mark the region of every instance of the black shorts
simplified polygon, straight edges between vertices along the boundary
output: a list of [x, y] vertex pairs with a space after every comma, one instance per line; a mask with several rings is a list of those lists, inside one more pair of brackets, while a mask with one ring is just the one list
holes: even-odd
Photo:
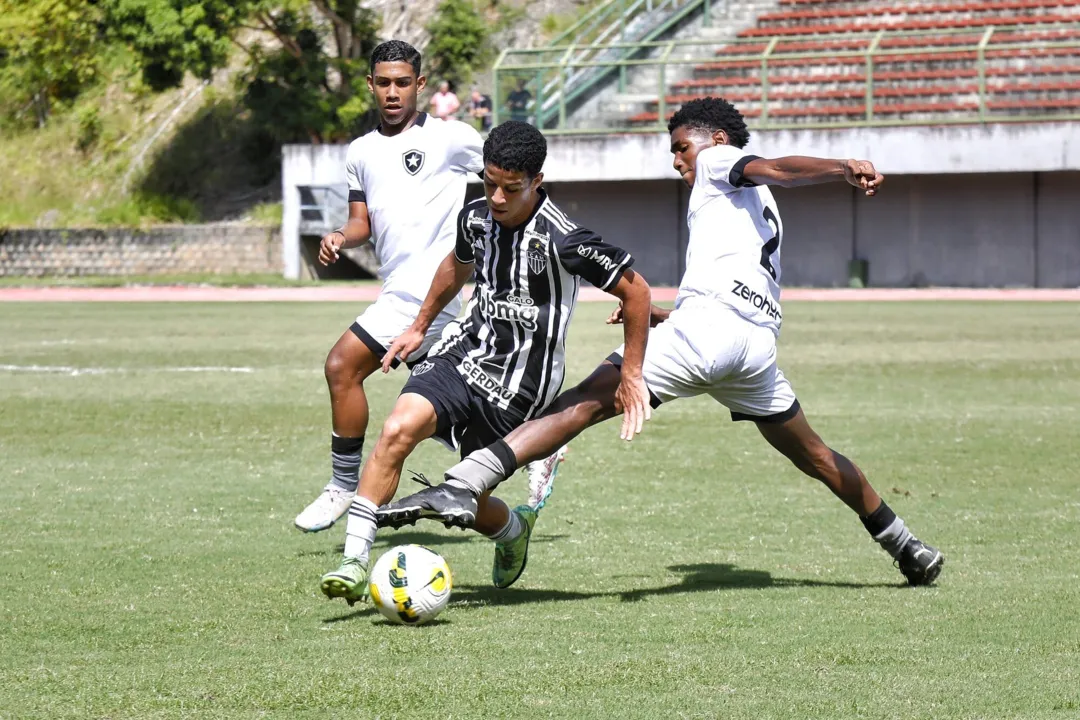
[[415, 393], [425, 398], [434, 406], [437, 418], [435, 437], [450, 447], [459, 449], [463, 458], [471, 452], [485, 447], [508, 434], [525, 421], [517, 414], [498, 407], [467, 382], [457, 369], [458, 359], [445, 355], [434, 355], [416, 365], [400, 393]]

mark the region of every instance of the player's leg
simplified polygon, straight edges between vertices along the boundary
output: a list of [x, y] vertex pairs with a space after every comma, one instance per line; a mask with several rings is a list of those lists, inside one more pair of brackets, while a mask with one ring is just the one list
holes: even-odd
[[[574, 388], [563, 393], [537, 418], [521, 425], [501, 439], [469, 455], [445, 473], [447, 482], [398, 501], [396, 505], [426, 496], [439, 499], [429, 517], [444, 519], [457, 516], [477, 497], [492, 490], [516, 471], [521, 464], [549, 456], [587, 428], [621, 414], [616, 408], [615, 394], [621, 380], [622, 348], [618, 348], [587, 378]], [[652, 330], [646, 351], [642, 371], [654, 409], [663, 401], [698, 395], [704, 391], [700, 375], [687, 360], [699, 352], [686, 339], [678, 312]], [[394, 524], [393, 508], [383, 508], [379, 514], [380, 524]]]
[[370, 306], [339, 339], [326, 358], [324, 372], [330, 396], [332, 420], [331, 455], [332, 477], [319, 496], [296, 517], [294, 524], [303, 532], [317, 532], [329, 528], [343, 516], [355, 496], [362, 459], [363, 446], [369, 419], [369, 407], [363, 383], [379, 366], [387, 346], [411, 321], [408, 315], [398, 308], [392, 297], [386, 296]]
[[546, 458], [557, 452], [587, 428], [619, 415], [615, 407], [615, 393], [621, 380], [620, 368], [609, 359], [596, 368], [587, 378], [573, 388], [559, 395], [553, 403], [536, 419], [523, 424], [507, 435], [503, 440], [511, 451], [517, 466]]
[[857, 514], [870, 534], [898, 563], [902, 572], [911, 584], [928, 584], [936, 578], [944, 561], [941, 553], [917, 540], [872, 487], [860, 469], [846, 457], [830, 448], [810, 426], [790, 384], [776, 363], [776, 339], [773, 331], [739, 320], [726, 334], [740, 337], [741, 351], [733, 355], [733, 361], [723, 375], [715, 378], [710, 394], [729, 408], [734, 421], [753, 421], [767, 441], [807, 475], [820, 481]]
[[[477, 497], [477, 511], [474, 529], [494, 541], [492, 580], [495, 587], [508, 588], [523, 574], [527, 563], [530, 541], [540, 508], [527, 503], [510, 510], [503, 501], [486, 490]], [[497, 440], [520, 425], [518, 419], [509, 417], [485, 401], [479, 400], [474, 402], [473, 419], [462, 441], [461, 454], [463, 458]], [[453, 492], [468, 492], [457, 488], [452, 488]]]
[[841, 500], [861, 517], [867, 517], [878, 509], [882, 501], [879, 495], [869, 483], [860, 469], [846, 457], [828, 447], [810, 426], [801, 408], [795, 403], [790, 419], [756, 422], [757, 427], [765, 439], [805, 474], [823, 483]]
[[351, 603], [366, 596], [366, 579], [370, 550], [376, 531], [376, 509], [391, 499], [396, 491], [405, 459], [423, 439], [436, 435], [445, 441], [451, 439], [455, 429], [468, 419], [470, 397], [467, 385], [447, 358], [438, 356], [418, 364], [404, 387], [363, 470], [356, 497], [350, 507], [343, 563], [338, 570], [323, 576], [321, 588], [328, 597], [343, 597]]
[[[493, 489], [523, 463], [547, 456], [588, 428], [622, 413], [616, 408], [615, 395], [621, 380], [622, 348], [620, 347], [587, 378], [574, 388], [561, 394], [538, 418], [522, 425], [504, 438], [472, 454], [446, 472], [447, 485], [462, 487], [475, 494]], [[685, 360], [698, 352], [686, 341], [679, 317], [675, 314], [651, 331], [642, 369], [643, 377], [650, 393], [653, 408], [665, 401], [696, 396], [704, 391], [700, 378]]]
[[578, 386], [561, 394], [540, 417], [520, 425], [503, 439], [497, 439], [487, 446], [470, 453], [446, 473], [446, 482], [420, 491], [379, 510], [378, 515], [380, 526], [398, 527], [424, 517], [435, 519], [449, 526], [473, 527], [477, 517], [479, 498], [488, 494], [500, 483], [514, 473], [523, 463], [548, 457], [588, 427], [615, 415], [615, 393], [620, 380], [619, 368], [606, 361]]
[[388, 418], [361, 475], [357, 492], [349, 509], [343, 562], [338, 569], [322, 576], [321, 589], [329, 598], [341, 597], [352, 603], [363, 599], [367, 593], [367, 573], [370, 551], [376, 532], [375, 512], [378, 507], [392, 498], [396, 491], [404, 461], [420, 441], [434, 434], [437, 424], [436, 409], [426, 397], [412, 393], [402, 393]]
[[845, 456], [830, 448], [810, 426], [803, 412], [796, 403], [794, 416], [781, 422], [758, 421], [757, 427], [766, 440], [805, 474], [820, 481], [857, 514], [868, 532], [878, 544], [896, 560], [901, 571], [912, 585], [930, 584], [936, 579], [945, 561], [941, 551], [923, 543], [912, 534], [904, 522], [880, 497], [857, 466]]
[[506, 509], [506, 522], [496, 530], [496, 522], [486, 526], [486, 530], [482, 528], [481, 519], [494, 519], [494, 513], [490, 513], [485, 510], [485, 505], [491, 505], [492, 501], [502, 501], [486, 492], [480, 499], [481, 507], [477, 517], [476, 529], [495, 542], [492, 572], [492, 582], [495, 587], [506, 588], [512, 585], [523, 573], [527, 563], [529, 546], [534, 527], [540, 510], [528, 504], [519, 505], [512, 510]]

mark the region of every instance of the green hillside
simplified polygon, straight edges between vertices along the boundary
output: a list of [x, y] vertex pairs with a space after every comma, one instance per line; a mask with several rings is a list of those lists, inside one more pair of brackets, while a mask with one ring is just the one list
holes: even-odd
[[138, 77], [118, 63], [106, 80], [86, 93], [68, 110], [53, 116], [43, 128], [26, 128], [0, 136], [0, 162], [6, 170], [0, 176], [0, 226], [75, 226], [234, 219], [270, 219], [277, 208], [277, 152], [271, 143], [260, 142], [236, 96], [227, 72], [210, 85], [190, 78], [180, 87], [155, 94], [140, 83]]
[[495, 1], [440, 0], [418, 16], [427, 24], [415, 27], [347, 0], [0, 0], [0, 160], [6, 171], [0, 175], [0, 227], [29, 226], [51, 227], [235, 220], [268, 221], [279, 217], [279, 161], [281, 144], [292, 142], [343, 142], [366, 130], [374, 120], [365, 78], [369, 54], [385, 32], [424, 41], [426, 74], [463, 84], [484, 71], [494, 56], [493, 34], [522, 18], [521, 9]]

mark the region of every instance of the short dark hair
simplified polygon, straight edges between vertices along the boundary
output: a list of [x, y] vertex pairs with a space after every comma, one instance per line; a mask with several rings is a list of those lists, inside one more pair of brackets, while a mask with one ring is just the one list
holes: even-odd
[[732, 104], [723, 98], [713, 97], [707, 97], [688, 101], [673, 115], [668, 124], [668, 132], [671, 133], [680, 127], [705, 130], [710, 133], [720, 130], [725, 131], [732, 146], [742, 149], [748, 143], [750, 135], [742, 115]]
[[420, 52], [409, 43], [399, 40], [388, 40], [376, 46], [371, 55], [370, 62], [370, 72], [374, 74], [375, 64], [385, 62], [406, 62], [411, 65], [417, 77], [420, 77], [422, 56]]
[[529, 177], [536, 177], [542, 170], [546, 157], [547, 147], [546, 140], [540, 131], [528, 123], [510, 120], [501, 124], [491, 130], [483, 145], [483, 158], [485, 165], [490, 164], [507, 171], [522, 171]]

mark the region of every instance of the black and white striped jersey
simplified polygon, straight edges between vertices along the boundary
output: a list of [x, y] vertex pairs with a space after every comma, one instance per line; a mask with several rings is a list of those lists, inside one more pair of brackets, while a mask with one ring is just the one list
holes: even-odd
[[475, 290], [460, 326], [441, 340], [430, 353], [451, 356], [465, 380], [491, 403], [524, 420], [534, 416], [556, 398], [564, 378], [564, 346], [581, 278], [602, 289], [611, 290], [634, 260], [626, 251], [604, 242], [598, 235], [573, 223], [540, 189], [541, 199], [532, 215], [521, 227], [505, 228], [493, 219], [483, 198], [468, 204], [459, 214], [455, 255], [460, 263], [475, 263]]

